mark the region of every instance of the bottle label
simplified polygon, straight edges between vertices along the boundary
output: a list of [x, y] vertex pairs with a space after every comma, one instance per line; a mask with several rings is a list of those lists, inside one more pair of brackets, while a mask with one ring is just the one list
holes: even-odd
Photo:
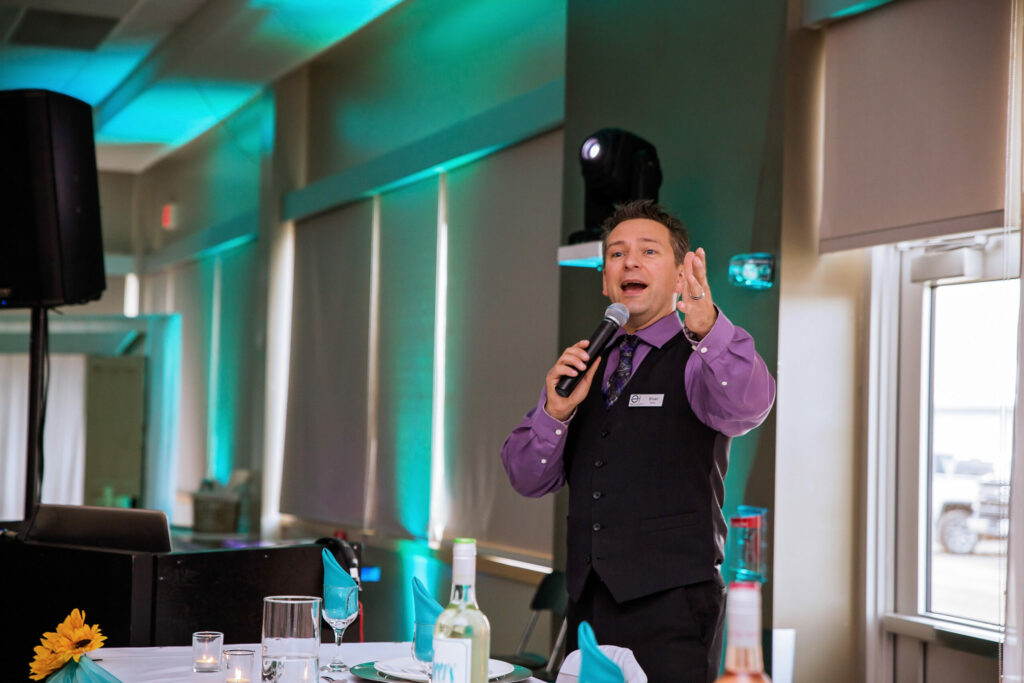
[[471, 647], [472, 643], [471, 639], [435, 637], [433, 643], [434, 650], [431, 679], [432, 683], [469, 683], [470, 679]]
[[760, 625], [758, 615], [743, 613], [735, 610], [729, 616], [727, 635], [729, 645], [740, 647], [758, 647], [761, 643]]
[[453, 585], [473, 585], [475, 582], [475, 557], [455, 557], [453, 560]]

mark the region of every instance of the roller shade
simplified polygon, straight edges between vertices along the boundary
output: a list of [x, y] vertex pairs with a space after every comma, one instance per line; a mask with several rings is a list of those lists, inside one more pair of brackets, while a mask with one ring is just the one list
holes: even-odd
[[1010, 0], [902, 0], [827, 27], [825, 44], [823, 191], [819, 247], [824, 252], [996, 227], [1003, 223], [1010, 15]]
[[434, 331], [438, 203], [438, 178], [433, 177], [382, 195], [380, 201], [380, 280], [378, 440], [375, 530], [399, 537], [427, 538], [430, 512], [434, 369]]
[[293, 317], [289, 391], [280, 510], [305, 518], [362, 526], [365, 495], [367, 437], [366, 432], [368, 323], [371, 270], [371, 201], [363, 201], [305, 221], [296, 228], [293, 298]]
[[[501, 465], [500, 450], [506, 435], [536, 401], [547, 371], [558, 354], [558, 270], [556, 255], [560, 235], [562, 132], [555, 131], [459, 167], [442, 179], [434, 176], [391, 190], [374, 199], [342, 207], [297, 224], [295, 234], [292, 341], [280, 511], [304, 518], [374, 531], [380, 538], [419, 539], [473, 536], [485, 547], [504, 549], [543, 561], [552, 550], [553, 498], [526, 499], [513, 492]], [[374, 256], [374, 221], [380, 243]]]
[[448, 181], [448, 220], [449, 232], [447, 369], [446, 376], [446, 470], [449, 496], [446, 535], [485, 538], [490, 544], [548, 554], [552, 547], [553, 497], [523, 499], [511, 488], [499, 457], [501, 446], [511, 429], [535, 403], [548, 370], [557, 357], [558, 301], [558, 270], [555, 257], [559, 243], [563, 135], [560, 130], [451, 172]]

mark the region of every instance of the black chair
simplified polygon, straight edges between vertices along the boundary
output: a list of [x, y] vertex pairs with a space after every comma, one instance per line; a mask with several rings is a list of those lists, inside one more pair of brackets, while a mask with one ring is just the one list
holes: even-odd
[[[567, 626], [565, 618], [568, 601], [565, 575], [563, 571], [554, 570], [544, 578], [538, 586], [530, 604], [531, 614], [515, 653], [508, 655], [492, 655], [497, 659], [530, 669], [534, 676], [546, 680], [554, 680], [560, 664], [560, 655], [565, 641]], [[526, 651], [526, 647], [536, 623], [543, 611], [550, 611], [556, 620], [561, 619], [560, 630], [550, 654], [546, 656]]]
[[145, 509], [134, 509], [73, 505], [39, 504], [20, 530], [21, 538], [26, 542], [155, 553], [167, 553], [171, 551], [170, 532], [167, 517], [162, 511]]

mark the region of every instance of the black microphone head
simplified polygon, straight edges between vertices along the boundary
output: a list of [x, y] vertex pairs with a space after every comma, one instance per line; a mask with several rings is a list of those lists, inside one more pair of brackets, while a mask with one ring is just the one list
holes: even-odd
[[621, 303], [614, 303], [606, 308], [604, 318], [613, 322], [619, 327], [625, 324], [629, 318], [629, 312], [626, 306]]

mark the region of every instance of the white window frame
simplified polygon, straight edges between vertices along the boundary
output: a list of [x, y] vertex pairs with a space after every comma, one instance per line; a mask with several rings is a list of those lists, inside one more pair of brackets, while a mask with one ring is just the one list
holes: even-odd
[[922, 467], [921, 458], [926, 457], [928, 445], [921, 421], [928, 410], [929, 393], [922, 390], [922, 378], [931, 370], [928, 349], [922, 347], [922, 331], [930, 329], [931, 299], [935, 281], [911, 282], [911, 261], [936, 247], [973, 249], [982, 253], [980, 275], [962, 282], [989, 280], [1020, 276], [1020, 232], [1003, 229], [918, 242], [879, 246], [872, 249], [868, 362], [867, 429], [867, 463], [865, 473], [865, 637], [868, 681], [886, 683], [894, 680], [894, 634], [979, 654], [994, 655], [1003, 639], [1002, 628], [927, 612], [926, 579], [930, 516], [927, 506], [928, 467]]

